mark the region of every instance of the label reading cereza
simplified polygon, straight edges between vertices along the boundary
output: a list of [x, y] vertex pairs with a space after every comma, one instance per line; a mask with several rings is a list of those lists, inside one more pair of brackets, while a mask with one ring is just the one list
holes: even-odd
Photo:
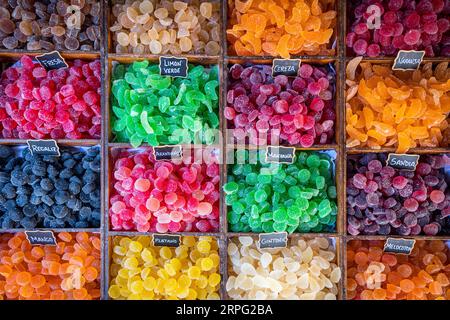
[[45, 155], [56, 156], [60, 156], [60, 153], [59, 148], [55, 140], [27, 140], [27, 142], [29, 149], [33, 156], [34, 155]]
[[299, 74], [298, 73], [300, 67], [301, 61], [300, 59], [274, 59], [273, 61], [272, 70], [272, 74], [274, 77], [278, 75], [284, 75], [290, 77], [295, 77]]
[[159, 58], [159, 63], [160, 75], [164, 76], [179, 77], [186, 78], [188, 73], [188, 62], [187, 58], [181, 58], [163, 56]]
[[60, 54], [57, 50], [52, 52], [48, 53], [38, 56], [35, 57], [36, 59], [41, 65], [43, 67], [48, 71], [63, 68], [67, 68], [69, 67], [65, 60]]

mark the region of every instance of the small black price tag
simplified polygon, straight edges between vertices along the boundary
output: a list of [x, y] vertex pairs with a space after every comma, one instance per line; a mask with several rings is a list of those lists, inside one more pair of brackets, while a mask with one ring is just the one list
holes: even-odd
[[159, 59], [159, 63], [160, 75], [164, 76], [179, 77], [186, 78], [188, 73], [188, 62], [187, 58], [183, 58], [171, 57], [161, 56]]
[[57, 50], [52, 52], [48, 53], [38, 56], [35, 57], [36, 59], [47, 71], [57, 69], [63, 68], [67, 68], [69, 67], [65, 60], [60, 54]]
[[259, 234], [259, 238], [258, 245], [260, 249], [269, 248], [286, 248], [287, 246], [287, 234], [286, 232], [282, 232], [280, 233], [275, 233]]
[[160, 234], [157, 234], [153, 235], [153, 245], [156, 246], [176, 247], [179, 247], [181, 239], [180, 235], [172, 235]]
[[417, 70], [419, 67], [422, 61], [425, 54], [425, 51], [412, 51], [400, 50], [397, 55], [392, 67], [392, 70]]
[[272, 70], [272, 74], [274, 77], [278, 75], [284, 75], [290, 77], [295, 77], [299, 74], [298, 73], [300, 67], [301, 61], [300, 59], [274, 59], [273, 61]]
[[396, 169], [402, 170], [415, 171], [419, 160], [420, 155], [401, 154], [397, 154], [389, 153], [387, 161], [387, 165], [392, 167]]
[[266, 162], [271, 163], [282, 163], [291, 164], [294, 162], [295, 156], [295, 149], [294, 147], [268, 146], [266, 149]]
[[414, 247], [415, 243], [414, 239], [392, 238], [387, 238], [387, 239], [384, 245], [384, 252], [409, 255], [412, 251]]
[[58, 243], [56, 243], [56, 239], [53, 232], [51, 231], [25, 231], [25, 232], [27, 239], [31, 245], [49, 245], [54, 246]]
[[60, 153], [59, 148], [55, 140], [27, 140], [27, 142], [29, 149], [33, 156], [34, 155], [45, 155], [56, 156], [60, 156]]
[[153, 147], [153, 153], [156, 161], [169, 160], [178, 160], [182, 159], [183, 153], [183, 151], [182, 146], [178, 145], [173, 145], [175, 146], [163, 146]]

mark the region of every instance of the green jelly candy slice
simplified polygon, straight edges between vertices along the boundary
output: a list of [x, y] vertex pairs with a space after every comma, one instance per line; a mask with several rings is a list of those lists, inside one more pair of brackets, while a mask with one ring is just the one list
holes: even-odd
[[260, 203], [266, 200], [268, 196], [267, 195], [265, 191], [263, 190], [257, 190], [255, 193], [255, 201], [259, 203]]
[[313, 168], [318, 168], [320, 165], [320, 157], [316, 154], [310, 154], [306, 160], [306, 163], [308, 167]]
[[274, 222], [273, 224], [273, 228], [275, 232], [282, 232], [286, 231], [287, 226], [287, 222], [285, 221], [283, 222]]
[[300, 188], [296, 186], [293, 186], [288, 189], [288, 193], [291, 198], [295, 199], [301, 195], [301, 190]]
[[233, 194], [237, 192], [239, 188], [239, 185], [235, 182], [227, 182], [223, 187], [224, 192], [227, 194]]
[[260, 218], [262, 222], [270, 221], [273, 220], [273, 212], [266, 212], [262, 214], [261, 214]]
[[335, 186], [329, 186], [327, 191], [328, 195], [329, 198], [336, 199], [337, 195], [337, 191]]
[[270, 233], [274, 232], [274, 228], [273, 224], [275, 224], [271, 221], [267, 221], [262, 224], [262, 228], [265, 233]]
[[325, 187], [325, 178], [321, 176], [317, 176], [319, 177], [316, 177], [315, 181], [316, 187], [317, 189], [321, 189]]
[[241, 214], [243, 213], [245, 209], [244, 205], [240, 202], [239, 201], [235, 201], [232, 205], [232, 210], [237, 214]]
[[273, 220], [277, 222], [282, 222], [287, 220], [288, 216], [285, 208], [279, 208], [273, 212]]
[[254, 185], [256, 185], [258, 177], [259, 176], [255, 173], [251, 173], [247, 175], [245, 179], [246, 183], [253, 186]]
[[298, 179], [300, 183], [304, 184], [308, 183], [309, 180], [311, 175], [310, 171], [307, 169], [301, 169], [298, 173]]

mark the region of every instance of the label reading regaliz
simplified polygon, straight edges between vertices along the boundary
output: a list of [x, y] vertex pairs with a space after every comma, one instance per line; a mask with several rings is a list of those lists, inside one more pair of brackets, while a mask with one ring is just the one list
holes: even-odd
[[402, 170], [415, 171], [419, 160], [420, 155], [402, 154], [397, 154], [389, 153], [387, 161], [387, 165], [392, 167], [395, 169]]
[[25, 232], [27, 239], [31, 245], [50, 245], [54, 246], [58, 243], [56, 243], [56, 239], [53, 232], [51, 231], [25, 231]]
[[415, 240], [413, 239], [391, 238], [387, 238], [387, 239], [384, 246], [384, 252], [394, 253], [399, 254], [404, 254], [408, 255], [411, 254], [415, 244]]
[[300, 66], [301, 60], [299, 59], [274, 59], [273, 61], [272, 70], [272, 74], [274, 77], [278, 75], [284, 75], [290, 77], [297, 77]]
[[60, 54], [57, 50], [52, 52], [48, 53], [38, 56], [35, 57], [36, 59], [47, 71], [52, 70], [63, 68], [68, 68], [68, 65], [65, 60]]
[[183, 153], [182, 147], [179, 145], [176, 145], [172, 146], [165, 146], [153, 147], [153, 151], [154, 155], [156, 161], [169, 160], [178, 160], [182, 159]]
[[417, 70], [419, 67], [422, 61], [425, 54], [425, 51], [415, 51], [411, 50], [411, 51], [400, 50], [397, 55], [392, 67], [392, 70]]
[[159, 63], [160, 75], [164, 76], [179, 77], [186, 78], [188, 73], [188, 62], [187, 58], [167, 57], [163, 56], [159, 58]]
[[259, 238], [258, 245], [260, 249], [269, 248], [286, 248], [287, 246], [287, 233], [285, 232], [280, 232], [282, 233], [277, 233], [259, 234]]
[[155, 234], [154, 236], [153, 234], [153, 245], [156, 246], [176, 247], [179, 247], [180, 243], [180, 237], [181, 236], [177, 235], [176, 235]]
[[268, 146], [266, 149], [266, 162], [271, 163], [282, 163], [291, 164], [294, 162], [295, 156], [295, 148], [293, 147], [282, 147]]
[[34, 155], [43, 155], [56, 156], [60, 156], [60, 153], [59, 148], [55, 140], [27, 140], [27, 142], [29, 149], [33, 156]]

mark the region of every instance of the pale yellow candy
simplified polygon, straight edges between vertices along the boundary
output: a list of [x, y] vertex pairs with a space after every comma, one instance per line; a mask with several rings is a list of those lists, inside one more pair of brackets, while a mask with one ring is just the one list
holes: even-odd
[[207, 19], [211, 18], [212, 14], [213, 7], [211, 3], [207, 2], [202, 2], [200, 6], [200, 14]]
[[152, 2], [148, 0], [144, 0], [139, 4], [139, 8], [141, 12], [145, 14], [149, 14], [153, 12], [154, 7]]
[[130, 40], [128, 34], [124, 32], [119, 32], [117, 35], [117, 40], [120, 45], [125, 47], [129, 45], [130, 44]]
[[162, 46], [160, 42], [156, 40], [152, 40], [149, 45], [151, 53], [153, 54], [157, 54], [161, 53], [162, 49]]

